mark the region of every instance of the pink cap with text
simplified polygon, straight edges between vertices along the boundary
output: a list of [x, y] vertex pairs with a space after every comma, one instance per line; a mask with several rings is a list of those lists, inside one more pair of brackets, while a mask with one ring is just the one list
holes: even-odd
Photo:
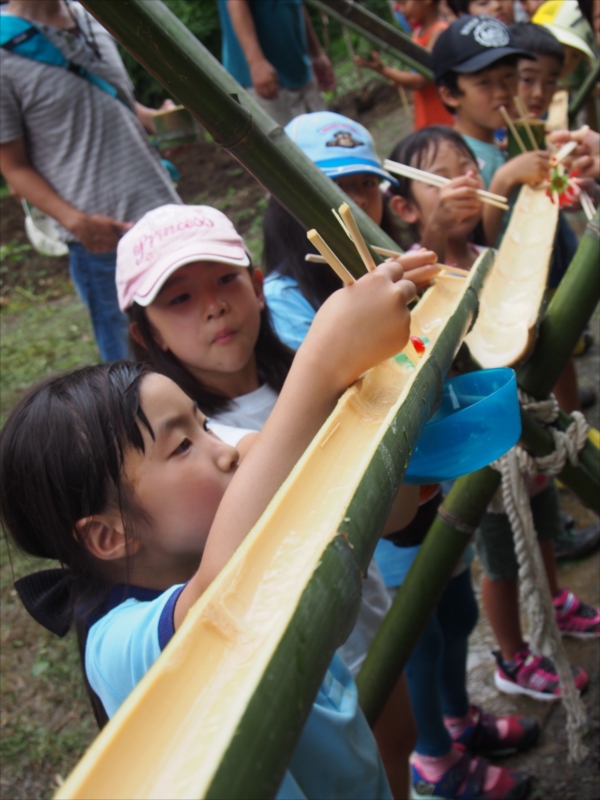
[[171, 205], [162, 206], [147, 213], [120, 239], [117, 250], [116, 279], [119, 306], [123, 312], [135, 303], [145, 307], [152, 303], [167, 279], [179, 268], [194, 261], [209, 261], [229, 264], [240, 267], [249, 267], [250, 261], [243, 240], [227, 217], [221, 212], [209, 206]]

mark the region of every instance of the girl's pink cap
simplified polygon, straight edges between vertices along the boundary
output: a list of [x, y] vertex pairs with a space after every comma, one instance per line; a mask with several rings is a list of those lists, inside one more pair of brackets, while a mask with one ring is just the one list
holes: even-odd
[[249, 267], [250, 261], [243, 240], [227, 217], [219, 211], [209, 206], [171, 205], [162, 206], [147, 213], [120, 239], [117, 250], [116, 281], [119, 305], [123, 312], [136, 303], [145, 307], [152, 303], [167, 279], [179, 268], [194, 261], [212, 261], [240, 267]]

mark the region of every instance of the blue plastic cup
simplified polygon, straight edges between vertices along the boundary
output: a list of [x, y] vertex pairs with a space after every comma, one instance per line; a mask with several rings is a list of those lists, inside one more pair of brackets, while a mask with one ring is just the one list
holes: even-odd
[[473, 372], [453, 378], [445, 383], [440, 404], [435, 414], [425, 426], [416, 446], [404, 479], [407, 484], [431, 484], [454, 479], [482, 468], [507, 452], [519, 439], [521, 432], [521, 423], [515, 372], [509, 368], [501, 368]]

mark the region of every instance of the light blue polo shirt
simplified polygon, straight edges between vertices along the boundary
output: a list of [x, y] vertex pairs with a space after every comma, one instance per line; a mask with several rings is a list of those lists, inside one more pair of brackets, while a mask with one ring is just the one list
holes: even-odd
[[[302, 0], [247, 0], [252, 15], [259, 44], [265, 57], [277, 71], [280, 86], [290, 89], [297, 89], [308, 84], [312, 77], [312, 71], [308, 54], [305, 19]], [[252, 83], [247, 61], [232, 24], [227, 7], [227, 0], [217, 0], [222, 31], [222, 62], [225, 68], [243, 87], [248, 88]]]
[[[359, 706], [356, 685], [342, 659], [336, 653], [324, 678], [277, 795], [279, 800], [392, 800], [392, 795], [373, 735]], [[183, 585], [177, 585], [162, 593], [138, 587], [115, 586], [102, 617], [90, 621], [85, 654], [85, 669], [90, 686], [99, 697], [109, 717], [113, 716], [119, 706], [157, 659], [174, 633], [173, 611]]]
[[283, 276], [276, 271], [265, 278], [263, 290], [273, 326], [278, 337], [288, 346], [294, 350], [298, 350], [306, 335], [317, 312], [303, 295], [296, 280], [288, 276]]

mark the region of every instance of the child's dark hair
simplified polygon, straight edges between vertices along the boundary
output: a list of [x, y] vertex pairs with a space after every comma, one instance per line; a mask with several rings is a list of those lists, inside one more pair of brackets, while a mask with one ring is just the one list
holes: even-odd
[[[463, 137], [452, 128], [444, 125], [433, 125], [415, 132], [406, 137], [395, 146], [389, 157], [396, 162], [421, 169], [426, 169], [425, 159], [429, 164], [434, 160], [442, 143], [448, 143], [461, 155], [465, 156], [478, 166], [477, 158]], [[398, 177], [398, 184], [389, 186], [388, 194], [402, 197], [412, 203], [416, 203], [412, 189], [413, 181], [405, 176]], [[472, 238], [484, 244], [483, 235], [478, 229], [481, 222], [472, 234]], [[416, 225], [411, 225], [411, 231], [414, 241], [418, 241], [419, 233]]]
[[[316, 311], [333, 292], [342, 287], [342, 282], [332, 270], [319, 264], [306, 262], [305, 254], [318, 252], [306, 237], [306, 228], [293, 217], [272, 195], [268, 202], [263, 221], [264, 248], [263, 253], [263, 267], [267, 276], [276, 271], [281, 275], [293, 278], [297, 283], [304, 297]], [[381, 227], [391, 238], [400, 243], [400, 234], [393, 215], [389, 210], [384, 196], [384, 211]]]
[[541, 55], [556, 58], [560, 65], [564, 64], [565, 54], [564, 47], [549, 30], [542, 25], [535, 24], [530, 22], [521, 22], [510, 25], [510, 30], [514, 38], [516, 47], [527, 51], [537, 56]]
[[[0, 513], [6, 533], [22, 551], [37, 557], [59, 561], [69, 586], [62, 631], [51, 629], [63, 636], [75, 620], [82, 656], [87, 633], [81, 620], [100, 608], [111, 586], [100, 573], [84, 543], [85, 533], [76, 524], [113, 506], [120, 510], [129, 536], [141, 512], [135, 507], [131, 491], [121, 476], [125, 453], [129, 446], [144, 451], [144, 442], [138, 426], [138, 419], [150, 429], [139, 403], [140, 379], [150, 370], [147, 366], [124, 361], [85, 368], [47, 379], [30, 390], [20, 401], [9, 417], [0, 436]], [[107, 717], [92, 699], [97, 719], [101, 725]]]
[[[464, 92], [459, 88], [458, 80], [461, 76], [466, 74], [475, 76], [495, 68], [503, 66], [516, 66], [520, 57], [513, 55], [508, 55], [479, 71], [471, 73], [459, 73], [452, 70], [448, 71], [441, 77], [436, 80], [436, 86], [441, 87], [446, 87], [452, 97], [461, 97]], [[452, 114], [456, 114], [456, 109], [448, 105], [442, 101], [442, 103], [448, 112]]]
[[305, 261], [305, 254], [318, 252], [306, 238], [306, 229], [272, 195], [269, 199], [263, 220], [263, 234], [264, 238], [263, 265], [267, 276], [277, 270], [279, 274], [293, 278], [298, 284], [302, 294], [316, 311], [331, 294], [342, 286], [342, 282], [332, 270], [321, 265]]
[[469, 14], [469, 7], [471, 0], [447, 0], [449, 8], [455, 15], [459, 16], [465, 14]]
[[[142, 306], [135, 303], [127, 312], [131, 322], [135, 323], [143, 342], [143, 346], [130, 335], [130, 343], [136, 360], [143, 362], [150, 361], [154, 370], [170, 378], [187, 394], [197, 402], [203, 413], [211, 415], [227, 409], [230, 403], [229, 398], [205, 385], [202, 381], [192, 375], [171, 352], [162, 350], [155, 341], [145, 310]], [[259, 378], [277, 392], [281, 391], [294, 357], [294, 352], [278, 338], [273, 328], [267, 308], [261, 311], [259, 333], [255, 348], [255, 352]]]

